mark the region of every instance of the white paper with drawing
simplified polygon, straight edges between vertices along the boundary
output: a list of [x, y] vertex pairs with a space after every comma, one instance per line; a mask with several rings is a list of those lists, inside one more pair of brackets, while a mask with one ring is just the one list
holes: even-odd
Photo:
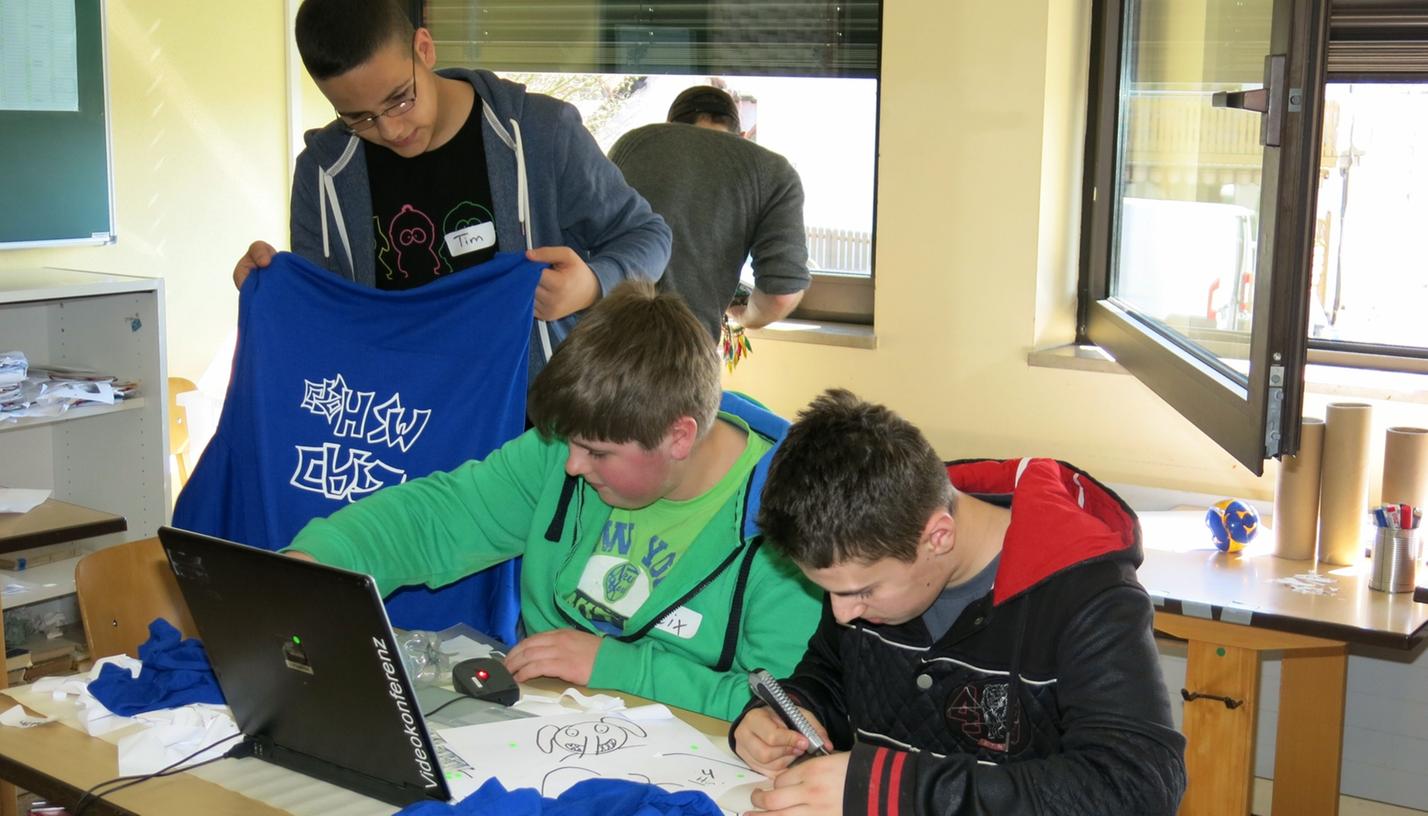
[[764, 783], [766, 778], [742, 764], [735, 756], [713, 745], [708, 738], [658, 704], [619, 712], [573, 714], [502, 721], [439, 730], [440, 740], [470, 768], [453, 768], [449, 756], [442, 760], [455, 801], [465, 797], [494, 775], [508, 789], [531, 787], [552, 798], [579, 782], [591, 778], [624, 779], [653, 783], [667, 790], [702, 790], [715, 800], [728, 789], [753, 782]]

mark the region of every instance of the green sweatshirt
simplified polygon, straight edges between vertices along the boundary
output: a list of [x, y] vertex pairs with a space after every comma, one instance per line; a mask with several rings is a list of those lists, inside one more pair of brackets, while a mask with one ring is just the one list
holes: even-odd
[[[562, 523], [552, 531], [566, 477], [567, 444], [529, 431], [481, 460], [388, 488], [304, 527], [289, 548], [308, 553], [320, 561], [373, 575], [383, 595], [406, 585], [424, 584], [434, 589], [511, 557], [524, 556], [521, 578], [521, 608], [525, 630], [531, 634], [562, 627], [600, 633], [569, 601], [611, 509], [582, 479], [577, 482]], [[790, 675], [819, 619], [821, 594], [793, 564], [742, 533], [746, 514], [756, 513], [758, 494], [746, 482], [709, 522], [671, 574], [627, 623], [624, 637], [604, 636], [593, 667], [590, 686], [623, 691], [727, 720], [738, 714], [750, 699], [746, 673], [761, 666], [779, 677]], [[717, 670], [729, 633], [732, 660], [726, 671]]]

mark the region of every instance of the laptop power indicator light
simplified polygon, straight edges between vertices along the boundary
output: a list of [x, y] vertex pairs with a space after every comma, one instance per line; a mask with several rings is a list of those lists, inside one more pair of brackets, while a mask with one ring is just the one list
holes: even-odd
[[285, 666], [290, 669], [310, 675], [314, 674], [310, 661], [297, 636], [293, 636], [290, 641], [285, 641], [282, 649]]

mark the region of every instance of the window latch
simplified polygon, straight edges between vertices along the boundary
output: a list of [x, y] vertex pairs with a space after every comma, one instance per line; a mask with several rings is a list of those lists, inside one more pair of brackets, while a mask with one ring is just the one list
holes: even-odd
[[1229, 108], [1258, 112], [1264, 116], [1261, 129], [1261, 143], [1268, 147], [1280, 147], [1285, 106], [1283, 100], [1286, 80], [1287, 56], [1281, 54], [1265, 56], [1264, 87], [1245, 91], [1219, 91], [1212, 95], [1212, 107]]

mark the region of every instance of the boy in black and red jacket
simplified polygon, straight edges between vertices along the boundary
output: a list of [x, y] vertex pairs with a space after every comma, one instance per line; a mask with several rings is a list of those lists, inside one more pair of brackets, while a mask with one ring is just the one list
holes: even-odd
[[1134, 576], [1142, 555], [1135, 514], [1113, 492], [1069, 465], [1044, 459], [942, 463], [917, 428], [887, 409], [834, 389], [817, 398], [795, 423], [771, 465], [758, 520], [769, 541], [826, 591], [822, 620], [786, 687], [812, 724], [839, 752], [794, 764], [809, 744], [756, 701], [731, 729], [730, 744], [754, 768], [775, 777], [774, 788], [754, 793], [754, 806], [774, 812], [796, 807], [805, 814], [1175, 814], [1185, 785], [1184, 739], [1174, 728], [1152, 634], [1152, 603]]

